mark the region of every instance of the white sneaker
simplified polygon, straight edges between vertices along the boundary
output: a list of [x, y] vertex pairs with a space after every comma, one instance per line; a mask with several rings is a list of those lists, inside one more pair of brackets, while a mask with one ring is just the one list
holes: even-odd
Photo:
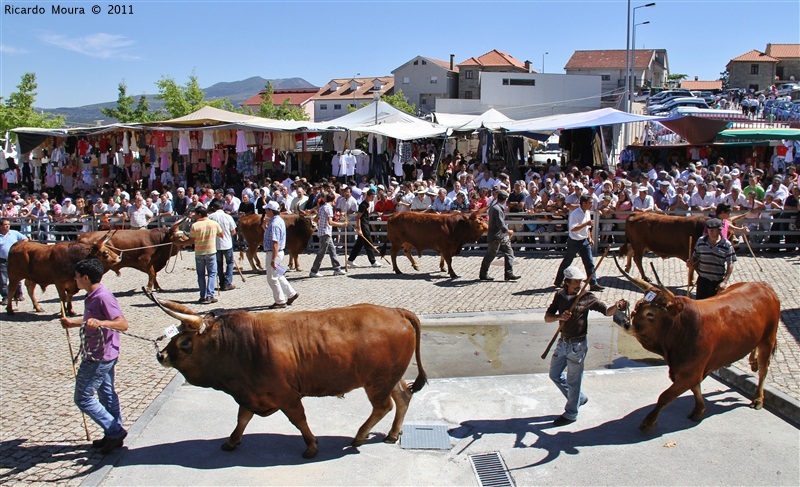
[[361, 267], [361, 266], [357, 264], [353, 261], [348, 261], [348, 267], [352, 267], [354, 268]]
[[377, 261], [373, 263], [372, 262], [371, 267], [383, 267], [383, 264], [381, 262]]
[[309, 277], [314, 278], [318, 277], [322, 277], [322, 275], [320, 273], [316, 272], [310, 272]]
[[334, 271], [333, 275], [336, 276], [347, 275], [346, 271], [342, 269], [338, 269]]

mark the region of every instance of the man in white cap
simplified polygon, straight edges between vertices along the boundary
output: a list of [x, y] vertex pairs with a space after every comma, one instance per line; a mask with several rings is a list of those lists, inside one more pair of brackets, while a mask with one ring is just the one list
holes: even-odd
[[285, 277], [285, 269], [282, 264], [286, 239], [286, 230], [285, 223], [279, 215], [281, 206], [273, 200], [268, 202], [264, 208], [268, 223], [264, 233], [263, 244], [266, 253], [267, 267], [267, 278], [269, 286], [273, 294], [274, 304], [270, 305], [268, 309], [280, 309], [292, 304], [299, 296]]
[[566, 252], [558, 270], [554, 285], [561, 288], [565, 270], [573, 261], [576, 256], [580, 255], [587, 273], [591, 276], [591, 291], [600, 291], [605, 289], [598, 284], [594, 271], [594, 263], [592, 253], [592, 247], [593, 239], [590, 228], [593, 222], [590, 212], [593, 200], [589, 195], [582, 195], [579, 202], [580, 206], [569, 214], [568, 225], [568, 238]]
[[[579, 295], [581, 284], [587, 277], [583, 270], [574, 266], [569, 266], [564, 271], [564, 286], [556, 292], [552, 302], [546, 310], [545, 322], [550, 323], [558, 321], [561, 335], [551, 358], [549, 377], [557, 386], [567, 400], [563, 414], [554, 421], [554, 426], [563, 426], [577, 421], [579, 408], [588, 402], [588, 397], [581, 391], [582, 377], [587, 349], [588, 314], [591, 309], [609, 317], [619, 310], [627, 308], [627, 303], [623, 298], [611, 306], [606, 305], [590, 292]], [[570, 311], [576, 299], [579, 303]]]

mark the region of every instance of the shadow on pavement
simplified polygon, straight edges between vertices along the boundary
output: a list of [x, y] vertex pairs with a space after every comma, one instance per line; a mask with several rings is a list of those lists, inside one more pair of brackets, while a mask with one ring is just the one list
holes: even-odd
[[[22, 478], [18, 475], [30, 469], [36, 469], [48, 464], [69, 461], [79, 464], [92, 465], [93, 470], [102, 458], [100, 454], [88, 449], [85, 445], [63, 444], [38, 444], [26, 445], [27, 438], [7, 440], [0, 442], [0, 469], [8, 470], [0, 475], [0, 483], [13, 482], [15, 478]], [[67, 480], [77, 477], [85, 476], [88, 471], [83, 471], [78, 474], [58, 479], [60, 481]]]
[[[580, 453], [580, 447], [627, 445], [649, 441], [665, 434], [689, 429], [698, 424], [686, 417], [694, 407], [694, 400], [692, 396], [684, 396], [674, 401], [661, 412], [657, 426], [652, 434], [643, 434], [638, 428], [641, 421], [654, 406], [653, 404], [635, 410], [623, 417], [584, 430], [572, 431], [562, 430], [552, 424], [559, 414], [521, 418], [514, 418], [494, 420], [472, 420], [463, 422], [460, 426], [449, 430], [450, 436], [461, 439], [472, 438], [471, 442], [459, 449], [456, 453], [460, 454], [476, 441], [485, 435], [500, 434], [515, 434], [514, 448], [535, 448], [547, 452], [543, 459], [511, 470], [519, 470], [538, 466], [552, 462], [562, 454], [575, 455]], [[720, 391], [704, 395], [707, 407], [706, 418], [748, 405], [744, 402], [725, 399], [715, 402], [707, 400], [711, 396], [728, 392]], [[531, 434], [535, 439], [531, 444], [524, 441]], [[580, 417], [578, 422], [571, 426], [580, 425]]]
[[[289, 435], [262, 433], [244, 435], [240, 446], [232, 452], [224, 452], [220, 448], [227, 438], [188, 440], [142, 447], [128, 450], [121, 465], [173, 465], [203, 470], [211, 470], [230, 467], [259, 467], [308, 464], [306, 463], [335, 460], [347, 455], [358, 454], [359, 450], [351, 446], [352, 438], [339, 436], [325, 436], [317, 437], [319, 444], [319, 453], [314, 459], [306, 460], [301, 456], [306, 447], [301, 435]], [[369, 437], [365, 444], [382, 442], [383, 435]]]

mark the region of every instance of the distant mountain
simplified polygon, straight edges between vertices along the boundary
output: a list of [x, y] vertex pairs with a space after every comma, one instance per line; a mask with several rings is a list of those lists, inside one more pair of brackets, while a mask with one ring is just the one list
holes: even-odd
[[[234, 105], [238, 105], [259, 92], [271, 81], [275, 89], [304, 88], [311, 88], [315, 86], [301, 78], [267, 79], [257, 76], [243, 80], [231, 82], [220, 82], [203, 89], [206, 100], [213, 100], [227, 97]], [[107, 102], [77, 107], [37, 108], [44, 111], [65, 116], [68, 125], [94, 125], [97, 120], [102, 120], [102, 124], [112, 123], [116, 121], [107, 117], [101, 113], [100, 108], [116, 108], [116, 101]], [[157, 99], [155, 94], [146, 94], [152, 111], [163, 108], [163, 102]], [[133, 94], [136, 103], [141, 95]]]

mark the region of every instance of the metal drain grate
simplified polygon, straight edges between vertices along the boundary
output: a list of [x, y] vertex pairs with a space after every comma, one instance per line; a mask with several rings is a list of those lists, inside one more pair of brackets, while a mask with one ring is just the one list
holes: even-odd
[[479, 484], [483, 487], [514, 487], [513, 481], [502, 458], [498, 452], [492, 452], [490, 453], [470, 455], [469, 458]]
[[450, 438], [447, 432], [447, 426], [441, 425], [429, 426], [431, 425], [404, 425], [400, 441], [402, 449], [426, 449], [447, 450], [451, 449]]

